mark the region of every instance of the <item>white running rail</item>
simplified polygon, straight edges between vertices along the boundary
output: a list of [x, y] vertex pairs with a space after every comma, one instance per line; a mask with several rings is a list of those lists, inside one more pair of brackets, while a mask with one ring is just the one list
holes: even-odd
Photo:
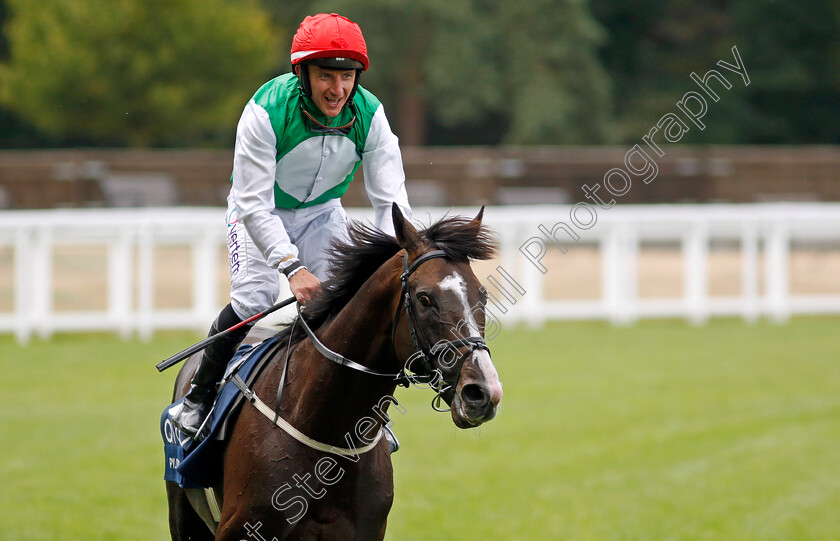
[[[576, 211], [577, 227], [569, 214], [577, 207], [565, 206], [489, 207], [484, 221], [500, 235], [501, 253], [490, 275], [480, 276], [491, 296], [488, 313], [502, 322], [536, 324], [558, 319], [604, 319], [620, 325], [648, 317], [680, 317], [699, 324], [714, 316], [739, 316], [750, 322], [764, 316], [781, 323], [794, 314], [840, 314], [840, 294], [793, 295], [790, 288], [790, 248], [801, 241], [840, 248], [840, 203], [803, 203], [799, 204], [614, 206], [608, 209], [593, 206]], [[0, 299], [0, 333], [14, 333], [20, 343], [36, 335], [47, 338], [55, 332], [114, 331], [126, 337], [136, 334], [147, 339], [158, 329], [194, 329], [203, 333], [226, 300], [219, 292], [224, 270], [224, 210], [220, 208], [146, 208], [31, 211], [5, 211], [0, 214], [0, 254], [11, 255], [0, 275], [0, 293], [6, 291], [11, 299]], [[57, 310], [54, 305], [54, 254], [57, 247], [98, 245], [105, 250], [106, 280], [99, 286], [107, 307], [97, 310]], [[643, 298], [638, 295], [638, 259], [641, 244], [666, 242], [678, 248], [683, 259], [682, 294], [673, 298]], [[600, 295], [590, 299], [548, 299], [545, 287], [552, 278], [552, 265], [583, 245], [596, 248], [600, 257]], [[176, 309], [155, 307], [155, 250], [166, 245], [190, 246], [191, 260], [190, 306]], [[717, 298], [709, 294], [708, 273], [710, 245], [722, 241], [735, 245], [740, 256], [740, 295]], [[446, 214], [474, 215], [478, 209], [415, 209], [414, 219], [425, 225]], [[370, 210], [350, 209], [352, 218], [371, 219]]]

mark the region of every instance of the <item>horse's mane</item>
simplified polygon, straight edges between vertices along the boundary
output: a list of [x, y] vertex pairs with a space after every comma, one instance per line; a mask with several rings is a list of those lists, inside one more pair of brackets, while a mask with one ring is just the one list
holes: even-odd
[[[307, 304], [305, 311], [306, 321], [314, 330], [339, 312], [350, 300], [373, 273], [388, 260], [402, 249], [395, 238], [364, 222], [352, 222], [348, 227], [348, 237], [346, 241], [334, 240], [329, 251], [331, 278], [322, 284], [323, 291]], [[498, 244], [489, 230], [468, 218], [460, 217], [444, 217], [418, 233], [429, 242], [430, 248], [443, 250], [449, 259], [464, 262], [491, 259], [496, 252]], [[305, 337], [305, 333], [300, 325], [292, 325], [280, 331], [280, 336], [286, 336], [294, 328], [293, 344]]]

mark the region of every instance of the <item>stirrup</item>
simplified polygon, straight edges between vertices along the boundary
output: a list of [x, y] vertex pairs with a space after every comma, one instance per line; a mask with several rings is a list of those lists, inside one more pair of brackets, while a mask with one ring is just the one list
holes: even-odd
[[171, 421], [174, 427], [181, 433], [185, 436], [194, 439], [198, 431], [194, 433], [192, 429], [183, 425], [180, 421], [178, 414], [176, 414], [171, 417]]
[[[215, 403], [212, 403], [201, 420], [196, 429], [193, 425], [187, 426], [181, 421], [185, 406], [183, 402], [180, 406], [181, 410], [172, 416], [172, 423], [178, 430], [186, 436], [199, 442], [203, 440], [209, 431], [209, 425], [208, 421], [215, 406]], [[190, 414], [195, 415], [195, 409]], [[198, 404], [199, 409], [202, 404]]]
[[204, 419], [198, 429], [193, 433], [192, 428], [188, 429], [181, 425], [177, 418], [173, 417], [172, 420], [173, 425], [184, 435], [198, 442], [203, 441], [209, 433], [209, 426], [208, 421], [210, 417], [209, 413]]
[[201, 442], [209, 436], [210, 430], [210, 424], [209, 422], [212, 416], [213, 408], [211, 408], [201, 425], [199, 427], [196, 433], [192, 438], [198, 443]]

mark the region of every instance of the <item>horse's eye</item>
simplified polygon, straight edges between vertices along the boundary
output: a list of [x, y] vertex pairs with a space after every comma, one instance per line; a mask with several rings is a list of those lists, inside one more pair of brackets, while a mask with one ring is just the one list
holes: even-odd
[[432, 302], [431, 299], [428, 294], [424, 293], [418, 293], [417, 298], [419, 302], [423, 307], [427, 307], [431, 306]]

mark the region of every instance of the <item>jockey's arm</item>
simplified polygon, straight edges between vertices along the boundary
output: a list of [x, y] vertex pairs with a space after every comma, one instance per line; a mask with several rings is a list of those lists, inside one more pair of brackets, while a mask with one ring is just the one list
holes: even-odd
[[[298, 248], [293, 245], [281, 220], [271, 212], [275, 209], [274, 189], [276, 166], [276, 137], [269, 120], [267, 113], [252, 100], [246, 107], [240, 119], [237, 129], [233, 173], [233, 187], [232, 192], [239, 217], [245, 226], [250, 236], [263, 255], [268, 265], [281, 271], [298, 262]], [[311, 285], [303, 289], [311, 290]]]
[[394, 235], [394, 229], [391, 216], [391, 206], [394, 201], [399, 205], [404, 216], [410, 220], [412, 215], [405, 187], [405, 176], [397, 137], [391, 130], [382, 106], [380, 105], [373, 117], [370, 130], [365, 145], [363, 160], [363, 168], [366, 191], [375, 212], [374, 225], [383, 232]]

